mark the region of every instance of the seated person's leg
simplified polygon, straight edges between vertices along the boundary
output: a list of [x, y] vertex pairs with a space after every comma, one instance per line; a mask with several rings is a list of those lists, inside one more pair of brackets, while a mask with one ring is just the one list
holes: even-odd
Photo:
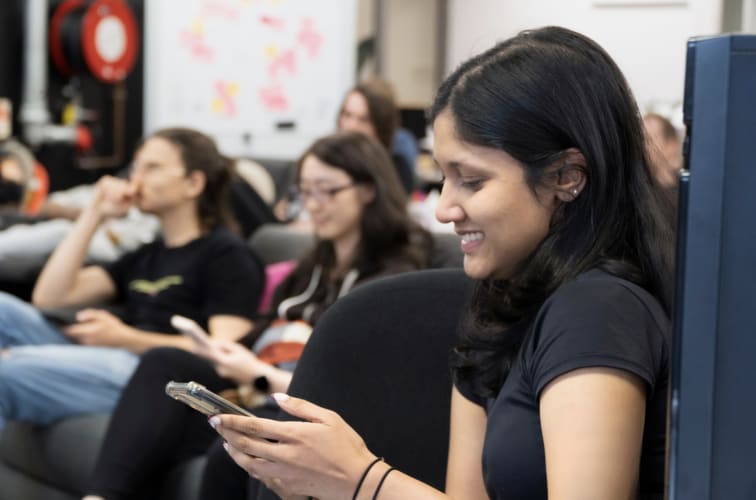
[[65, 344], [72, 343], [63, 333], [46, 320], [34, 306], [14, 296], [4, 292], [0, 292], [0, 347], [6, 347], [18, 345]]
[[193, 380], [216, 392], [233, 386], [230, 382], [219, 377], [210, 363], [186, 351], [170, 348], [158, 348], [147, 352], [124, 390], [112, 417], [87, 493], [99, 495], [107, 499], [128, 498], [145, 498], [146, 491], [162, 479], [171, 467], [192, 457], [204, 454], [210, 444], [217, 435], [207, 423], [207, 417], [184, 404], [172, 399], [165, 394], [165, 384], [172, 380], [185, 382]]
[[23, 420], [45, 425], [66, 417], [88, 413], [106, 413], [112, 411], [123, 387], [136, 366], [138, 357], [122, 349], [68, 345], [43, 345], [39, 346], [25, 346], [10, 348], [0, 361], [0, 426], [3, 420]]

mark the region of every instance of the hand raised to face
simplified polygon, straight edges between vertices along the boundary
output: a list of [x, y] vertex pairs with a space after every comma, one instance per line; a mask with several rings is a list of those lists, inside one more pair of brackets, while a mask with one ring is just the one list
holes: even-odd
[[94, 196], [91, 205], [102, 218], [121, 217], [126, 215], [131, 207], [133, 206], [136, 194], [136, 186], [132, 183], [128, 181], [110, 176], [104, 176], [96, 183]]

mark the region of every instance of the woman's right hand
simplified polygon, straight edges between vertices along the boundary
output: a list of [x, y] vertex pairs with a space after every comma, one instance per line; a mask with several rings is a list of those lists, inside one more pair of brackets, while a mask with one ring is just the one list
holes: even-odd
[[284, 411], [305, 421], [283, 422], [265, 419], [232, 415], [218, 415], [211, 418], [210, 422], [226, 441], [228, 451], [233, 460], [251, 475], [261, 480], [283, 498], [296, 498], [300, 495], [322, 498], [351, 498], [361, 474], [375, 457], [367, 448], [362, 438], [336, 413], [300, 399], [291, 398], [284, 394], [274, 394], [276, 400]]
[[126, 180], [106, 175], [99, 179], [95, 186], [94, 196], [90, 205], [90, 209], [96, 211], [101, 218], [109, 218], [122, 217], [126, 215], [133, 204], [136, 196], [136, 188], [133, 184]]

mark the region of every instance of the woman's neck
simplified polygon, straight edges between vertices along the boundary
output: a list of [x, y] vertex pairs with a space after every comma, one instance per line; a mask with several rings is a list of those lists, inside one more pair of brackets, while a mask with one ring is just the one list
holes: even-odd
[[186, 205], [175, 208], [160, 215], [159, 217], [161, 224], [163, 240], [167, 247], [177, 247], [182, 246], [201, 236], [204, 232], [196, 213], [196, 207], [193, 205]]
[[338, 239], [333, 241], [333, 245], [335, 254], [335, 266], [334, 271], [339, 274], [345, 272], [354, 260], [360, 243], [361, 237], [359, 231], [355, 231], [342, 236]]

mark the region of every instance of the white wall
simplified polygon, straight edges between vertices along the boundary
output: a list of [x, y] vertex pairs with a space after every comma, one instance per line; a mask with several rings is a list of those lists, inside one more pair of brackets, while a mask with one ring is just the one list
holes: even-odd
[[383, 3], [384, 15], [384, 24], [381, 28], [382, 38], [381, 45], [382, 71], [384, 77], [394, 85], [400, 107], [428, 107], [437, 88], [436, 76], [437, 42], [436, 27], [438, 16], [438, 0], [379, 0]]
[[602, 45], [616, 61], [625, 74], [642, 110], [666, 108], [682, 100], [687, 39], [692, 36], [717, 34], [721, 25], [722, 0], [680, 0], [673, 2], [642, 0], [626, 0], [622, 6], [599, 6], [600, 0], [449, 0], [446, 68], [448, 72], [465, 59], [524, 29], [550, 25], [561, 25], [588, 35]]

